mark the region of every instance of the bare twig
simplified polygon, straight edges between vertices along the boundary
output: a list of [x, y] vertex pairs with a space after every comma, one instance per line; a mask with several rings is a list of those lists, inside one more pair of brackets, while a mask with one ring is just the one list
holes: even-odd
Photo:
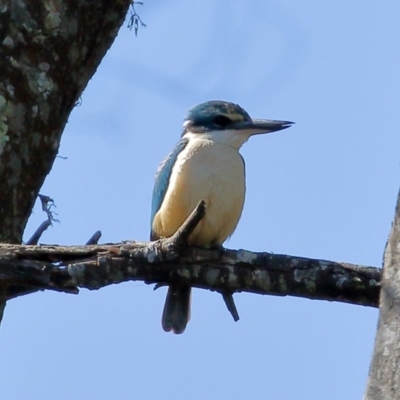
[[131, 13], [128, 24], [128, 28], [130, 29], [134, 28], [135, 34], [136, 37], [138, 32], [140, 26], [141, 27], [145, 28], [147, 25], [143, 22], [141, 18], [137, 13], [135, 9], [135, 4], [143, 5], [143, 2], [133, 1], [131, 2], [130, 13]]
[[46, 219], [46, 220], [42, 222], [31, 237], [31, 238], [26, 241], [26, 245], [36, 245], [44, 231], [51, 225], [51, 221], [48, 219]]
[[229, 312], [230, 312], [235, 322], [237, 322], [240, 318], [235, 304], [234, 301], [232, 293], [226, 292], [222, 292], [221, 294]]
[[86, 245], [90, 245], [97, 244], [102, 235], [101, 231], [98, 230], [92, 235], [86, 243]]
[[26, 241], [26, 245], [36, 245], [38, 242], [44, 231], [48, 229], [48, 227], [52, 225], [52, 222], [60, 222], [53, 217], [55, 213], [51, 208], [56, 207], [53, 199], [45, 195], [39, 194], [38, 196], [41, 202], [42, 210], [46, 213], [47, 219], [41, 223], [34, 233], [31, 238]]
[[58, 222], [60, 221], [53, 216], [57, 213], [52, 209], [57, 207], [56, 206], [53, 199], [48, 196], [40, 194], [38, 196], [41, 201], [42, 206], [42, 210], [46, 213], [49, 221], [54, 222]]
[[182, 250], [188, 247], [188, 239], [190, 235], [204, 216], [206, 211], [205, 201], [201, 200], [179, 229], [175, 233], [174, 235], [160, 242], [162, 244], [165, 251], [172, 252], [173, 254], [182, 252]]

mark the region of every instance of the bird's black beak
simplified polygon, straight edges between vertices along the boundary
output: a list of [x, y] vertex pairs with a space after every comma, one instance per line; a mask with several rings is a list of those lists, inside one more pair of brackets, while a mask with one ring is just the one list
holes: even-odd
[[273, 120], [259, 119], [253, 119], [251, 120], [238, 122], [234, 124], [233, 128], [239, 130], [245, 130], [252, 134], [250, 135], [257, 134], [270, 133], [288, 128], [294, 124], [294, 122], [286, 121]]

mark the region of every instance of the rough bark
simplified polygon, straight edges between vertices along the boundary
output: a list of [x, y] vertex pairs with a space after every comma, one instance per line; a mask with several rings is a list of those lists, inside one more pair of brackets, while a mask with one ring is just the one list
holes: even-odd
[[0, 281], [9, 285], [8, 299], [24, 294], [21, 288], [27, 289], [27, 293], [38, 290], [50, 289], [72, 293], [77, 293], [78, 287], [96, 290], [108, 285], [133, 280], [139, 280], [151, 284], [156, 283], [160, 286], [169, 282], [177, 282], [188, 283], [192, 286], [222, 293], [248, 292], [284, 296], [288, 295], [323, 300], [346, 302], [361, 305], [377, 307], [379, 294], [380, 269], [349, 264], [266, 253], [255, 253], [243, 250], [236, 251], [224, 249], [210, 250], [193, 248], [177, 249], [166, 239], [154, 242], [128, 242], [120, 244], [64, 247], [54, 246], [34, 246], [0, 245]]
[[373, 358], [371, 363], [367, 388], [365, 396], [365, 400], [395, 400], [400, 399], [400, 193], [399, 191], [397, 202], [394, 221], [392, 227], [386, 246], [384, 256], [384, 265], [381, 286], [381, 292], [379, 305], [380, 309], [377, 334], [375, 340], [375, 344]]
[[24, 229], [39, 190], [52, 165], [58, 151], [61, 135], [69, 115], [86, 85], [116, 36], [119, 28], [123, 22], [130, 4], [131, 0], [100, 0], [96, 1], [82, 0], [50, 0], [42, 1], [20, 0], [7, 0], [0, 3], [0, 211], [0, 242], [21, 243]]

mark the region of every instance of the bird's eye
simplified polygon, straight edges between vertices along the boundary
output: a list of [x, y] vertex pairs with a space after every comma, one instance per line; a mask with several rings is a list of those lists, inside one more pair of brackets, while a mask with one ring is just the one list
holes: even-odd
[[223, 115], [217, 115], [215, 118], [214, 116], [213, 123], [216, 125], [220, 127], [225, 127], [229, 125], [232, 121], [227, 117]]

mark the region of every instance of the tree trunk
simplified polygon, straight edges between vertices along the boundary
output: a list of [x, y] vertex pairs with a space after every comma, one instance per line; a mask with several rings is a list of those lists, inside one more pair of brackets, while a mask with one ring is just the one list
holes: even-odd
[[0, 242], [21, 243], [24, 229], [39, 191], [46, 176], [50, 172], [59, 147], [61, 136], [69, 115], [86, 85], [114, 40], [131, 4], [131, 0], [56, 0], [45, 2], [26, 0], [12, 1], [1, 1], [0, 14], [0, 161]]
[[371, 363], [367, 388], [365, 396], [365, 400], [395, 400], [400, 399], [400, 191], [399, 191], [396, 208], [395, 217], [386, 247], [384, 255], [384, 264], [380, 296], [380, 313], [379, 318], [373, 358]]

